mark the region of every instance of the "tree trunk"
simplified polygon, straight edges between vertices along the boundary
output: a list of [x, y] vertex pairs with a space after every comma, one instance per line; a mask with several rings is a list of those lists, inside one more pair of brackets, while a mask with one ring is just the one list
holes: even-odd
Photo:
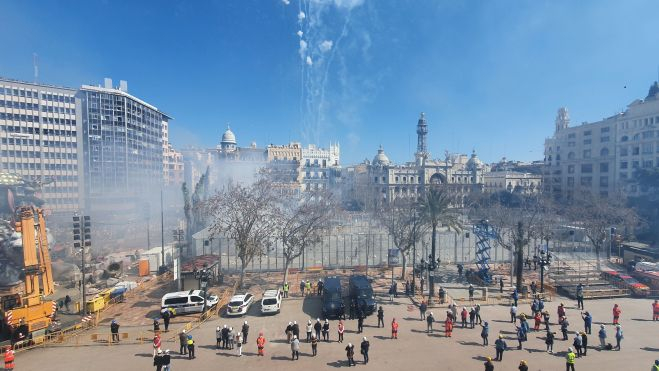
[[517, 241], [514, 241], [515, 251], [515, 255], [516, 263], [515, 261], [516, 273], [516, 287], [519, 294], [522, 292], [523, 280], [524, 254], [523, 222], [519, 222], [517, 228], [518, 226], [517, 237]]
[[401, 280], [405, 280], [406, 276], [405, 277], [406, 270], [406, 266], [407, 258], [405, 253], [401, 251], [402, 259], [402, 269]]
[[288, 270], [291, 262], [292, 261], [285, 257], [284, 274], [283, 282], [282, 283], [282, 287], [287, 281], [288, 283], [288, 278], [289, 274]]
[[[432, 232], [431, 255], [431, 262], [428, 263], [433, 265], [436, 261], [436, 234], [437, 226], [433, 224], [432, 228]], [[434, 288], [434, 276], [435, 272], [433, 270], [433, 275], [429, 277], [429, 281], [428, 286], [429, 290], [428, 299], [428, 306], [432, 305], [434, 302], [433, 298]]]
[[600, 256], [601, 246], [595, 246], [596, 260], [596, 266], [597, 270], [601, 270], [601, 263]]
[[238, 285], [238, 288], [241, 289], [243, 288], [244, 277], [245, 275], [245, 270], [248, 264], [245, 258], [241, 257], [241, 268], [240, 277]]

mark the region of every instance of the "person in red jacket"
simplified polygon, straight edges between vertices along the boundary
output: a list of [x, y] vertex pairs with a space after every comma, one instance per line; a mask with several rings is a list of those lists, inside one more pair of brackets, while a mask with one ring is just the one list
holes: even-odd
[[451, 316], [447, 315], [447, 317], [445, 321], [445, 333], [447, 337], [451, 337], [452, 335], [453, 325], [452, 314]]
[[392, 335], [391, 338], [393, 339], [397, 339], [399, 325], [395, 318], [393, 318], [391, 326]]
[[264, 356], [264, 348], [266, 341], [265, 336], [264, 338], [263, 332], [260, 332], [258, 337], [256, 341], [258, 350], [258, 355], [260, 356]]
[[613, 315], [613, 323], [614, 325], [619, 323], [619, 319], [621, 312], [621, 310], [618, 304], [614, 304], [613, 311], [612, 309]]
[[4, 365], [4, 370], [13, 370], [15, 366], [14, 363], [15, 356], [11, 346], [7, 346], [5, 352], [4, 357], [4, 361], [5, 367]]
[[657, 300], [656, 299], [652, 305], [653, 311], [653, 321], [655, 321], [659, 320], [659, 301]]
[[534, 319], [535, 323], [534, 324], [534, 331], [538, 331], [542, 321], [542, 317], [540, 312], [539, 311], [535, 313]]

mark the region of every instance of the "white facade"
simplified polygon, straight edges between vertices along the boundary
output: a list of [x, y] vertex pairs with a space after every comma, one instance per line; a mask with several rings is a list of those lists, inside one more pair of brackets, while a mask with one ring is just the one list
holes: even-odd
[[541, 191], [542, 175], [538, 174], [524, 173], [509, 171], [498, 171], [484, 174], [484, 191], [488, 193], [493, 193], [502, 191], [513, 192], [524, 194], [533, 194]]
[[332, 181], [336, 176], [337, 170], [340, 169], [339, 161], [340, 155], [340, 149], [338, 144], [331, 144], [329, 149], [320, 148], [310, 143], [306, 148], [302, 148], [301, 154], [302, 162], [301, 160], [302, 184], [302, 191], [324, 189], [328, 188]]

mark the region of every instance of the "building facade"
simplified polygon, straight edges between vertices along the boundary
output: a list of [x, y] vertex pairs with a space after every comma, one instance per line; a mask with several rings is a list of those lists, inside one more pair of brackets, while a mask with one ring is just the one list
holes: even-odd
[[0, 171], [16, 174], [41, 184], [41, 198], [45, 200], [44, 208], [47, 212], [69, 214], [81, 207], [80, 195], [82, 190], [81, 164], [81, 149], [79, 145], [82, 137], [80, 113], [78, 109], [80, 102], [76, 98], [76, 89], [24, 82], [0, 78]]
[[339, 164], [340, 148], [338, 144], [330, 144], [329, 149], [320, 148], [314, 145], [310, 144], [306, 147], [302, 148], [301, 153], [302, 167], [300, 171], [302, 172], [302, 183], [301, 187], [302, 191], [317, 190], [327, 189], [335, 185], [340, 178], [341, 173]]
[[577, 191], [586, 191], [606, 197], [621, 190], [631, 194], [639, 193], [632, 180], [636, 169], [650, 169], [659, 167], [659, 85], [656, 81], [650, 88], [644, 100], [638, 99], [629, 104], [625, 111], [599, 121], [571, 127], [567, 109], [563, 108], [559, 109], [555, 124], [554, 136], [545, 140], [545, 148], [544, 189], [555, 197], [561, 199], [571, 199]]
[[113, 87], [111, 79], [106, 79], [104, 87], [83, 85], [78, 92], [83, 120], [83, 150], [85, 194], [89, 202], [87, 206], [98, 210], [121, 209], [120, 205], [130, 205], [142, 196], [153, 194], [153, 189], [159, 189], [163, 183], [163, 127], [171, 118], [157, 108], [129, 94], [127, 90], [127, 85], [123, 80], [118, 88]]
[[163, 122], [163, 135], [162, 139], [163, 143], [163, 184], [166, 186], [179, 186], [183, 183], [184, 175], [184, 169], [183, 156], [181, 152], [174, 149], [172, 145], [169, 141], [169, 127], [168, 122]]
[[483, 179], [484, 183], [484, 191], [487, 193], [493, 193], [503, 191], [512, 192], [522, 194], [535, 194], [542, 191], [542, 175], [540, 174], [525, 173], [513, 171], [493, 171], [485, 174]]

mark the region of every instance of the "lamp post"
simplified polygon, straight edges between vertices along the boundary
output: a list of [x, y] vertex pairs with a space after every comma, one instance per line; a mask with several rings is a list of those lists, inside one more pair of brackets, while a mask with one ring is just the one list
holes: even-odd
[[178, 250], [177, 263], [178, 283], [177, 281], [179, 291], [182, 290], [182, 262], [181, 258], [182, 252], [182, 246], [181, 242], [184, 237], [184, 233], [183, 229], [174, 229], [173, 232], [173, 237], [176, 242], [177, 250]]
[[544, 249], [541, 249], [540, 253], [540, 257], [538, 262], [540, 266], [541, 270], [541, 283], [540, 292], [544, 294], [544, 277], [545, 267], [550, 265], [551, 263], [551, 254], [549, 251], [549, 236], [546, 237], [547, 245], [547, 251], [546, 253]]

